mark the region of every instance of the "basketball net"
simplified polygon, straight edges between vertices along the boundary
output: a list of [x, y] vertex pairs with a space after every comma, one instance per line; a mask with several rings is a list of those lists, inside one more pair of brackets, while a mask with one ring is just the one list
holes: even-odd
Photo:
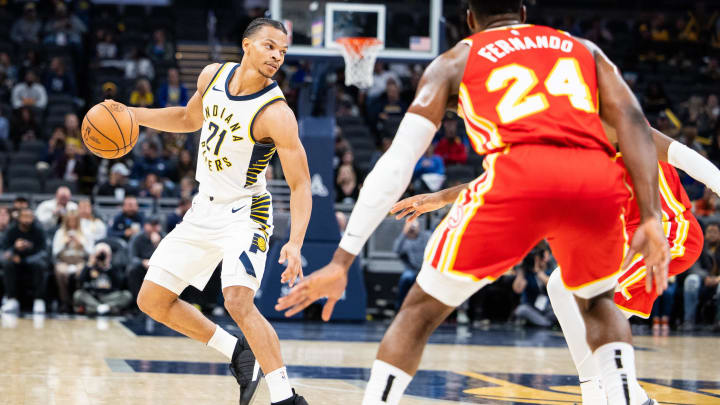
[[345, 37], [337, 39], [337, 43], [341, 45], [341, 49], [345, 63], [345, 85], [348, 86], [354, 85], [361, 89], [366, 89], [372, 86], [373, 80], [373, 72], [376, 59], [382, 44], [377, 38], [369, 37]]

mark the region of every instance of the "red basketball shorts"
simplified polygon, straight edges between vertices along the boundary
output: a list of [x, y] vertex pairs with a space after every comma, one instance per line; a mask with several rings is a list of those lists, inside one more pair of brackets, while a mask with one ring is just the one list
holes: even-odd
[[[669, 267], [669, 275], [673, 276], [682, 273], [693, 265], [697, 260], [702, 252], [704, 240], [702, 229], [691, 212], [685, 210], [682, 215], [676, 216], [673, 220], [663, 222], [663, 227], [668, 239], [671, 250], [671, 261]], [[634, 315], [646, 318], [650, 316], [654, 302], [658, 295], [654, 287], [651, 292], [647, 292], [645, 281], [647, 271], [644, 260], [639, 256], [633, 260], [629, 269], [619, 277], [614, 298], [615, 303], [627, 315]], [[634, 230], [627, 230], [631, 237]]]
[[488, 155], [484, 164], [486, 171], [460, 194], [448, 214], [434, 232], [425, 252], [425, 261], [417, 282], [423, 290], [446, 305], [458, 306], [480, 288], [496, 279], [522, 260], [538, 242], [546, 238], [562, 270], [564, 285], [580, 297], [590, 298], [615, 287], [627, 246], [623, 208], [630, 193], [624, 183], [622, 170], [604, 151], [541, 145], [515, 145], [502, 151]]

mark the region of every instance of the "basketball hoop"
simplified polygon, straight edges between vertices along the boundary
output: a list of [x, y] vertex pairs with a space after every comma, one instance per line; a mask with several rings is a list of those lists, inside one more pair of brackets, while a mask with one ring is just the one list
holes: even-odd
[[382, 43], [377, 38], [371, 37], [346, 37], [335, 40], [341, 47], [342, 54], [346, 64], [345, 71], [345, 85], [348, 86], [354, 85], [361, 89], [366, 89], [372, 86], [374, 65], [379, 51], [382, 47]]

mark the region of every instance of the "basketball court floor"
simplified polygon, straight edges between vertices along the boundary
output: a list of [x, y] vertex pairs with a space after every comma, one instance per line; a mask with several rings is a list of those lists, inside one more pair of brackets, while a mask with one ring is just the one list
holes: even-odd
[[[144, 317], [129, 319], [44, 318], [28, 316], [17, 318], [3, 315], [0, 331], [0, 405], [231, 405], [237, 403], [237, 386], [222, 356], [213, 350], [179, 335]], [[494, 326], [485, 329], [443, 326], [433, 336], [427, 348], [418, 374], [408, 389], [402, 405], [443, 404], [577, 404], [580, 399], [568, 351], [559, 332], [506, 326]], [[283, 354], [295, 387], [313, 405], [360, 404], [365, 381], [386, 325], [377, 323], [357, 324], [325, 324], [276, 321], [275, 325], [283, 344]], [[645, 388], [662, 404], [720, 404], [720, 357], [717, 336], [695, 334], [694, 336], [636, 337], [639, 376]], [[267, 389], [263, 382], [255, 404], [269, 404]], [[238, 331], [228, 318], [215, 320], [230, 331]]]

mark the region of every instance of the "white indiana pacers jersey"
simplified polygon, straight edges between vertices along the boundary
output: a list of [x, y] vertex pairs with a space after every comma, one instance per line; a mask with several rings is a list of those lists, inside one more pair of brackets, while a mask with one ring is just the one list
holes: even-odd
[[276, 150], [275, 144], [258, 144], [253, 136], [253, 125], [258, 114], [266, 107], [275, 102], [284, 101], [284, 97], [276, 82], [253, 94], [241, 96], [234, 96], [229, 93], [229, 83], [235, 71], [241, 65], [234, 63], [224, 63], [213, 78], [202, 97], [204, 119], [199, 147], [196, 178], [200, 185], [199, 190], [201, 194], [214, 197], [217, 201], [229, 201], [266, 193], [265, 171]]

